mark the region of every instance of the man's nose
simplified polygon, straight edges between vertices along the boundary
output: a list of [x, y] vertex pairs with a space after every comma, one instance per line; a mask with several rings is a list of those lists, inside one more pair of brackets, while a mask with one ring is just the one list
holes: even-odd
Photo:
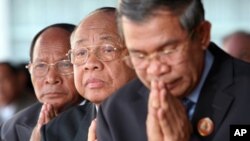
[[92, 53], [91, 53], [87, 59], [85, 64], [84, 65], [84, 70], [100, 70], [102, 68], [102, 64], [100, 60]]
[[171, 68], [169, 64], [161, 62], [160, 61], [157, 57], [155, 57], [153, 58], [149, 60], [148, 59], [148, 64], [149, 62], [147, 69], [146, 67], [147, 74], [148, 74], [155, 77], [160, 76], [166, 73], [170, 72]]
[[49, 66], [47, 74], [45, 75], [46, 79], [46, 83], [51, 84], [55, 84], [60, 83], [61, 79], [60, 80], [60, 75], [57, 70], [55, 66]]

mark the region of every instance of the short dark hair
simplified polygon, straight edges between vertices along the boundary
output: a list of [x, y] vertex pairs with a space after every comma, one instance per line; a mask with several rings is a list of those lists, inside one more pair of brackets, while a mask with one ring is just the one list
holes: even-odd
[[38, 38], [42, 33], [48, 29], [56, 27], [59, 28], [63, 29], [71, 33], [73, 32], [76, 26], [72, 24], [64, 23], [56, 23], [58, 24], [53, 24], [46, 27], [37, 33], [33, 39], [31, 43], [30, 52], [30, 60], [32, 63], [33, 59], [33, 53], [35, 44]]
[[204, 14], [205, 14], [203, 6], [201, 0], [120, 0], [118, 7], [118, 21], [123, 16], [124, 16], [135, 22], [144, 22], [149, 18], [153, 16], [154, 16], [154, 12], [157, 10], [166, 10], [171, 12], [180, 18], [179, 19], [179, 20], [182, 27], [183, 28], [189, 32], [190, 32], [198, 26], [205, 18]]
[[116, 8], [112, 7], [101, 7], [97, 9], [90, 13], [90, 14], [94, 12], [100, 11], [109, 12], [116, 12]]

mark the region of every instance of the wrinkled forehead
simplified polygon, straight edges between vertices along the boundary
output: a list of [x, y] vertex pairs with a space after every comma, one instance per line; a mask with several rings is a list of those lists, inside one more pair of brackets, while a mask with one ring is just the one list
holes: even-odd
[[88, 45], [96, 45], [102, 43], [119, 44], [123, 43], [122, 42], [122, 41], [118, 33], [119, 32], [117, 32], [113, 30], [108, 29], [110, 28], [106, 28], [88, 27], [90, 28], [85, 28], [79, 29], [79, 30], [75, 32], [75, 34], [73, 38], [72, 45], [73, 49], [75, 46]]

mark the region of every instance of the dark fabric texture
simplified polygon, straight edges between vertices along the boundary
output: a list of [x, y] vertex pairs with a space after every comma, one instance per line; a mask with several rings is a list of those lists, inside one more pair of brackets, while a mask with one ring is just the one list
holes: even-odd
[[[194, 141], [229, 141], [229, 130], [231, 124], [250, 124], [250, 114], [249, 110], [250, 102], [250, 64], [244, 62], [231, 57], [214, 44], [212, 42], [209, 47], [209, 51], [214, 55], [214, 62], [210, 71], [201, 90], [200, 96], [197, 102], [192, 121], [193, 130], [194, 130], [191, 140]], [[147, 141], [146, 129], [145, 125], [147, 112], [148, 91], [142, 83], [137, 79], [123, 87], [114, 94], [100, 106], [97, 121], [97, 135], [98, 141]], [[204, 137], [199, 134], [197, 128], [198, 122], [205, 117], [209, 117], [214, 123], [214, 131], [209, 135]]]
[[196, 104], [187, 98], [183, 98], [182, 101], [183, 105], [185, 106], [186, 112], [188, 115], [188, 116], [190, 120], [192, 115], [191, 114], [191, 110], [195, 105]]
[[1, 140], [4, 141], [29, 141], [32, 131], [36, 124], [42, 105], [42, 104], [37, 102], [37, 103], [34, 104], [17, 113], [15, 116], [3, 124], [1, 128]]
[[46, 125], [42, 127], [41, 132], [42, 137], [42, 141], [87, 141], [88, 129], [90, 125], [92, 120], [96, 117], [96, 110], [95, 105], [89, 102], [87, 102], [83, 105], [74, 107], [65, 112], [61, 114]]

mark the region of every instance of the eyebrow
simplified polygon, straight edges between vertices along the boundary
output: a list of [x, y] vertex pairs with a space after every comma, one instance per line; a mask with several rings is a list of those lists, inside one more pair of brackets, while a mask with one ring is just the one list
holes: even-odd
[[[67, 60], [68, 58], [65, 54], [65, 57], [61, 57], [58, 59], [53, 62], [63, 61], [61, 60]], [[35, 60], [32, 61], [35, 62], [48, 62], [46, 61], [45, 60], [45, 59], [38, 58]]]
[[80, 39], [82, 40], [78, 40], [74, 43], [76, 44], [80, 44], [87, 41], [87, 39]]
[[109, 35], [104, 35], [106, 36], [102, 36], [101, 35], [100, 40], [103, 40], [106, 41], [104, 40], [111, 41], [113, 40], [113, 37]]
[[[174, 44], [177, 44], [179, 41], [180, 43], [180, 41], [176, 39], [171, 39], [173, 40], [166, 41], [159, 45], [158, 45], [156, 50], [159, 51], [164, 49], [164, 48]], [[135, 49], [131, 48], [133, 49], [129, 49], [129, 52], [136, 53], [148, 53], [144, 51], [139, 49]]]
[[[120, 39], [117, 37], [113, 35], [109, 34], [103, 34], [101, 35], [100, 35], [99, 39], [102, 41], [108, 41], [115, 42], [119, 42]], [[89, 40], [85, 38], [80, 40], [79, 40], [74, 43], [78, 45], [85, 42]]]

